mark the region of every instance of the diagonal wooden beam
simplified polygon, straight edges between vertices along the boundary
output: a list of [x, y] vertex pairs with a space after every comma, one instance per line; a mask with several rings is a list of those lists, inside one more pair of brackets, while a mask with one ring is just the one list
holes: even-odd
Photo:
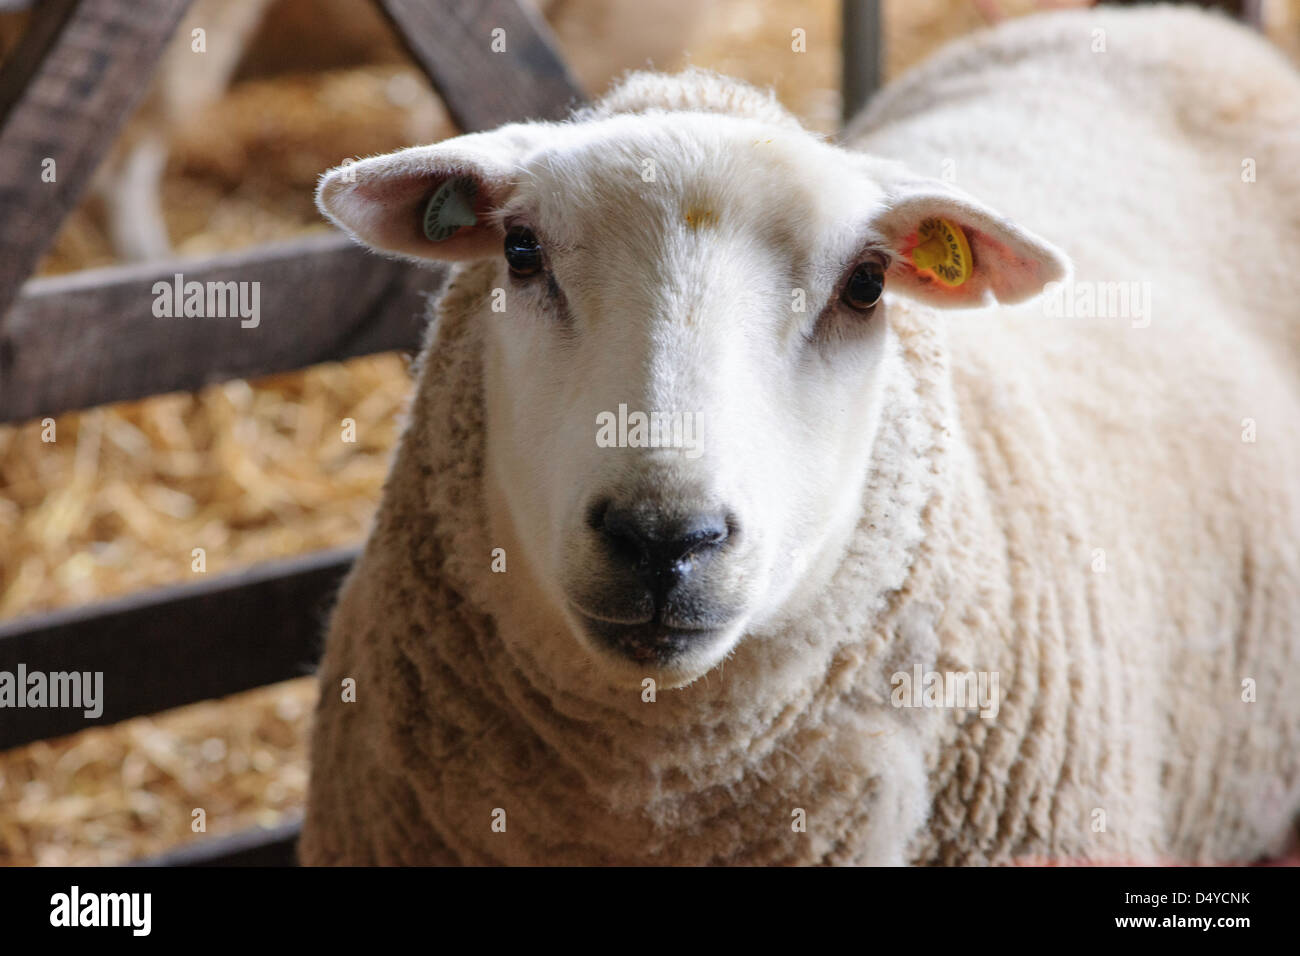
[[[72, 210], [122, 124], [147, 88], [147, 81], [190, 0], [48, 0], [35, 8], [27, 34], [0, 71], [0, 323], [21, 287], [52, 242], [64, 218]], [[42, 179], [49, 160], [53, 160], [54, 181]]]
[[[28, 281], [0, 330], [0, 423], [26, 420], [76, 409], [175, 391], [192, 391], [212, 382], [265, 375], [381, 351], [418, 349], [426, 326], [426, 295], [439, 291], [448, 271], [439, 264], [426, 269], [372, 255], [338, 233], [300, 238], [206, 258], [132, 264]], [[201, 283], [206, 317], [158, 316], [155, 307], [160, 295], [171, 300], [171, 312], [176, 314], [174, 290], [179, 273], [183, 289]], [[256, 320], [243, 318], [236, 304], [256, 306]], [[209, 290], [223, 309], [207, 309]]]
[[[430, 78], [457, 126], [467, 132], [491, 128], [509, 122], [527, 119], [558, 119], [585, 99], [582, 89], [557, 51], [548, 26], [532, 8], [525, 9], [517, 0], [480, 0], [471, 4], [461, 0], [378, 0], [409, 49]], [[505, 45], [502, 52], [493, 51], [494, 40]]]

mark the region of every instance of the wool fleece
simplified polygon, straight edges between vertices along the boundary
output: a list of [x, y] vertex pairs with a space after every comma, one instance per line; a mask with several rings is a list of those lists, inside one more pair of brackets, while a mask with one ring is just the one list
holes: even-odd
[[[889, 296], [885, 315], [895, 350], [855, 525], [824, 589], [800, 597], [780, 626], [746, 635], [722, 666], [686, 687], [644, 695], [600, 682], [556, 616], [534, 603], [528, 547], [503, 524], [484, 462], [490, 368], [482, 322], [500, 266], [490, 260], [461, 268], [442, 299], [420, 360], [412, 409], [368, 544], [341, 591], [322, 661], [302, 859], [307, 864], [770, 864], [1250, 861], [1286, 850], [1300, 807], [1300, 280], [1300, 78], [1257, 38], [1219, 18], [1162, 7], [1143, 11], [1083, 11], [1025, 19], [955, 45], [884, 91], [850, 129], [845, 144], [944, 178], [1061, 246], [1074, 262], [1073, 276], [1029, 304], [945, 313]], [[918, 672], [996, 675], [996, 707], [943, 707], [899, 691]], [[507, 573], [493, 573], [491, 550], [508, 554]], [[614, 109], [637, 101], [636, 89], [614, 94]], [[698, 110], [689, 94], [662, 105]]]

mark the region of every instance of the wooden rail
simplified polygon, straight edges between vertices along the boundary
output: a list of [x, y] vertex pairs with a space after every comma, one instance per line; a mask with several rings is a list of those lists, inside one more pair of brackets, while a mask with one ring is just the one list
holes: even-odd
[[318, 660], [326, 619], [336, 588], [357, 554], [352, 548], [311, 554], [185, 585], [143, 592], [120, 599], [52, 613], [9, 620], [0, 625], [0, 672], [62, 672], [103, 673], [102, 714], [98, 719], [86, 719], [82, 708], [5, 708], [0, 726], [0, 750], [101, 726], [134, 717], [310, 674]]
[[153, 858], [136, 862], [136, 866], [221, 867], [268, 866], [297, 866], [296, 846], [301, 829], [301, 820], [292, 820], [272, 828], [258, 828], [222, 837], [215, 837], [192, 842]]
[[[258, 376], [376, 352], [418, 349], [425, 324], [426, 294], [438, 292], [448, 271], [440, 266], [425, 270], [375, 256], [337, 234], [325, 234], [202, 259], [113, 267], [30, 281], [0, 329], [0, 422], [14, 421], [172, 391], [191, 390], [225, 379]], [[155, 282], [173, 288], [178, 274], [186, 283], [256, 283], [258, 318], [256, 328], [236, 314], [223, 318], [156, 317], [153, 312]]]

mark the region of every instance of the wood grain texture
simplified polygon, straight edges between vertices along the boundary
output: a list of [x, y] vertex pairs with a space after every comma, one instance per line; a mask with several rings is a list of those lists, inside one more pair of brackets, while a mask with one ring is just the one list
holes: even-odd
[[[190, 0], [55, 0], [37, 6], [29, 32], [0, 71], [0, 323], [18, 294], [19, 288], [52, 242], [62, 221], [77, 203], [118, 130], [146, 90], [149, 77]], [[42, 181], [43, 162], [54, 160], [55, 181]]]
[[[457, 126], [464, 132], [477, 131], [524, 119], [558, 119], [585, 100], [582, 89], [556, 50], [549, 28], [535, 10], [512, 0], [483, 0], [469, 4], [461, 0], [379, 0], [418, 63], [427, 73]], [[494, 29], [503, 31], [505, 51], [493, 52]]]
[[[173, 391], [192, 390], [216, 381], [277, 373], [322, 362], [385, 351], [418, 349], [425, 326], [426, 294], [439, 290], [448, 271], [441, 267], [423, 269], [372, 255], [339, 234], [303, 238], [209, 258], [115, 267], [29, 281], [0, 331], [0, 422], [19, 421], [86, 407]], [[258, 326], [245, 328], [241, 317], [155, 317], [155, 282], [174, 284], [178, 272], [185, 282], [258, 282]]]

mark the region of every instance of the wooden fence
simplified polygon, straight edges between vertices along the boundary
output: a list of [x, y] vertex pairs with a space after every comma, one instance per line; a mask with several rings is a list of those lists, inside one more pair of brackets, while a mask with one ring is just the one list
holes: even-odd
[[[424, 296], [439, 289], [445, 272], [375, 258], [340, 235], [307, 238], [209, 258], [130, 265], [26, 282], [141, 95], [189, 0], [48, 0], [34, 9], [28, 32], [0, 71], [0, 423], [19, 421], [241, 377], [258, 376], [380, 351], [418, 348], [423, 331]], [[0, 623], [0, 671], [103, 671], [115, 676], [96, 726], [309, 674], [317, 661], [326, 608], [356, 552], [345, 550], [306, 555], [197, 583], [136, 594], [119, 600]], [[539, 18], [512, 0], [378, 0], [463, 132], [526, 118], [559, 118], [584, 97]], [[153, 284], [180, 272], [189, 280], [261, 281], [261, 321], [256, 329], [233, 323], [176, 322], [152, 317]], [[160, 862], [292, 863], [293, 827], [181, 849]], [[90, 724], [78, 709], [6, 709], [0, 722], [0, 750], [83, 730]], [[506, 30], [508, 55], [484, 55], [493, 29]], [[41, 181], [42, 162], [56, 160], [56, 182]]]

